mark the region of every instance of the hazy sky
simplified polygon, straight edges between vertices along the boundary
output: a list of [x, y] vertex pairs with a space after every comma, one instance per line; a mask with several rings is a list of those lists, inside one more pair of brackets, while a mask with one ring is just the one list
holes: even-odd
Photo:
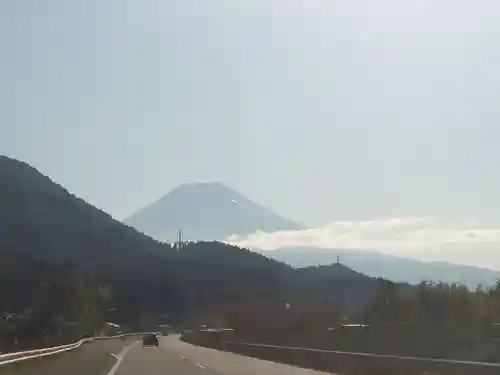
[[0, 1], [0, 153], [27, 161], [76, 194], [121, 219], [182, 183], [203, 180], [220, 181], [283, 215], [312, 226], [340, 220], [363, 220], [394, 216], [415, 217], [436, 217], [446, 220], [477, 219], [485, 225], [500, 226], [500, 1], [496, 0], [300, 0], [148, 0], [93, 0], [77, 1]]

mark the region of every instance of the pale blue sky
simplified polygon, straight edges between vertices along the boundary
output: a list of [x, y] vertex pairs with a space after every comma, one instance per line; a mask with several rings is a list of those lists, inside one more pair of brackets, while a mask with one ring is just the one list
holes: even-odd
[[121, 219], [180, 184], [200, 180], [218, 180], [286, 216], [313, 226], [336, 220], [358, 220], [399, 215], [481, 220], [494, 225], [500, 224], [500, 2], [496, 0], [375, 0], [238, 0], [160, 0], [0, 1], [0, 153], [27, 161], [76, 194]]

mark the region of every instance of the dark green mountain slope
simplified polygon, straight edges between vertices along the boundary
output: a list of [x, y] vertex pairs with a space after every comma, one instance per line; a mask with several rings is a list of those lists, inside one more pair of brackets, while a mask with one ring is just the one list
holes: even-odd
[[217, 293], [211, 289], [215, 280], [222, 280], [226, 288], [233, 286], [234, 294], [244, 297], [245, 289], [239, 294], [239, 285], [248, 284], [253, 294], [260, 290], [272, 290], [277, 276], [290, 268], [260, 255], [223, 244], [215, 243], [191, 244], [179, 252], [169, 245], [158, 242], [115, 220], [111, 216], [79, 199], [24, 162], [0, 156], [0, 255], [8, 253], [24, 254], [46, 261], [54, 262], [73, 261], [103, 281], [113, 286], [113, 303], [118, 304], [122, 312], [134, 314], [142, 309], [155, 311], [174, 310], [182, 311], [193, 307], [208, 295]]
[[[217, 242], [191, 243], [179, 250], [159, 242], [115, 220], [111, 216], [79, 199], [26, 163], [0, 156], [0, 261], [11, 257], [8, 268], [12, 270], [23, 270], [23, 256], [29, 257], [31, 263], [56, 265], [60, 267], [68, 262], [77, 266], [99, 284], [109, 286], [113, 293], [108, 302], [115, 310], [115, 318], [125, 321], [133, 320], [145, 312], [158, 313], [168, 313], [173, 316], [182, 316], [208, 305], [219, 306], [247, 301], [263, 299], [281, 300], [286, 297], [298, 302], [311, 303], [311, 295], [316, 300], [335, 297], [337, 289], [343, 293], [355, 284], [356, 277], [346, 280], [331, 278], [323, 282], [311, 283], [310, 271], [296, 271], [286, 265], [253, 252]], [[13, 301], [19, 307], [30, 303], [29, 294], [19, 293], [24, 283], [12, 272], [0, 275], [0, 283], [13, 286], [2, 290], [2, 300]], [[348, 302], [365, 303], [368, 294], [356, 293]], [[33, 275], [30, 282], [34, 284], [45, 277], [31, 271], [32, 267], [21, 272]], [[363, 287], [375, 282], [371, 279], [359, 274]], [[339, 285], [332, 289], [332, 283]], [[345, 300], [340, 297], [339, 304]], [[331, 270], [333, 276], [337, 271]]]

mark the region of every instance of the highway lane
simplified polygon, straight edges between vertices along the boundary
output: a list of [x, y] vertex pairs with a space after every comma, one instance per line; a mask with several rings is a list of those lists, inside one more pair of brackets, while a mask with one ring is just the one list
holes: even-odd
[[199, 347], [185, 343], [179, 340], [177, 335], [162, 338], [160, 348], [152, 347], [144, 348], [140, 345], [135, 345], [126, 355], [115, 373], [110, 375], [167, 375], [171, 374], [180, 375], [306, 375], [326, 375], [327, 373], [306, 369], [301, 369], [296, 367], [248, 357], [207, 348]]
[[160, 348], [152, 347], [142, 347], [142, 345], [136, 345], [125, 356], [115, 373], [110, 375], [176, 375], [219, 375], [221, 374], [211, 370], [200, 364], [190, 361], [167, 349], [164, 341]]

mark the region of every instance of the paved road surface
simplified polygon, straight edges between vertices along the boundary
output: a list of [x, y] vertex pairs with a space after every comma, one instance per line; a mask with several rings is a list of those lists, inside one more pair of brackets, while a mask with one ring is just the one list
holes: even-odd
[[140, 345], [135, 345], [127, 353], [114, 375], [237, 375], [324, 375], [328, 373], [304, 369], [300, 369], [295, 367], [247, 357], [231, 353], [221, 352], [216, 350], [194, 346], [178, 340], [178, 336], [172, 336], [162, 338], [160, 348], [148, 347], [144, 348]]

